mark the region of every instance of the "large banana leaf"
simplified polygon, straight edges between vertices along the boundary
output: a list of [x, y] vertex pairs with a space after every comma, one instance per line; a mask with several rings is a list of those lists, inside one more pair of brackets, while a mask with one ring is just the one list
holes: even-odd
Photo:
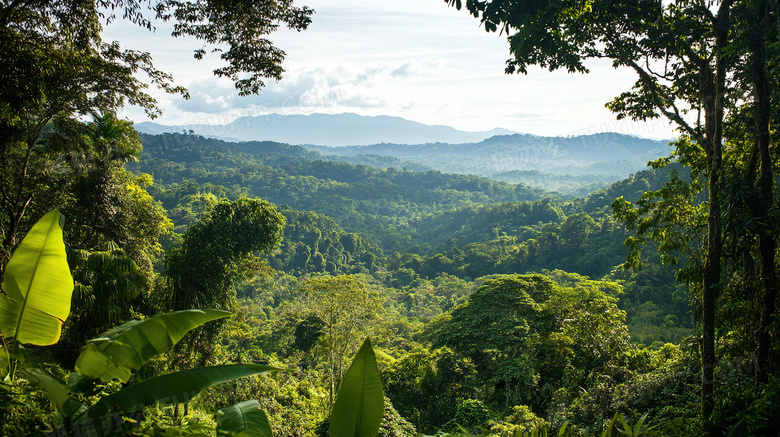
[[69, 418], [87, 409], [83, 404], [71, 396], [71, 394], [67, 387], [58, 380], [40, 368], [34, 367], [28, 367], [23, 370], [28, 380], [29, 380], [39, 387], [44, 395], [55, 407], [58, 413], [62, 417]]
[[73, 281], [67, 261], [62, 234], [62, 226], [63, 218], [57, 210], [53, 210], [40, 219], [30, 230], [14, 253], [6, 268], [3, 286], [4, 294], [0, 294], [0, 331], [6, 337], [15, 337], [16, 341], [23, 344], [44, 345], [51, 345], [59, 340], [62, 324], [69, 314], [73, 287]]
[[0, 381], [4, 380], [10, 371], [10, 354], [5, 346], [5, 342], [4, 338], [0, 335]]
[[115, 420], [117, 416], [111, 416], [125, 412], [139, 411], [148, 406], [155, 404], [166, 404], [185, 403], [203, 390], [217, 384], [246, 376], [274, 371], [284, 370], [274, 366], [251, 364], [237, 364], [191, 369], [157, 377], [127, 387], [117, 392], [102, 398], [84, 413], [90, 418], [97, 421]]
[[369, 339], [366, 339], [357, 354], [342, 382], [330, 418], [330, 437], [375, 437], [380, 427], [384, 409], [384, 396], [375, 355]]
[[231, 312], [211, 309], [193, 309], [158, 315], [142, 321], [136, 320], [128, 322], [103, 334], [99, 337], [90, 341], [82, 349], [75, 366], [79, 373], [105, 382], [115, 378], [127, 383], [133, 370], [137, 370], [152, 357], [165, 352], [175, 345], [188, 331], [209, 321], [229, 316]]
[[272, 431], [266, 413], [262, 410], [258, 400], [249, 400], [218, 410], [216, 414], [217, 428], [216, 426], [217, 435], [222, 435], [236, 437], [272, 437]]

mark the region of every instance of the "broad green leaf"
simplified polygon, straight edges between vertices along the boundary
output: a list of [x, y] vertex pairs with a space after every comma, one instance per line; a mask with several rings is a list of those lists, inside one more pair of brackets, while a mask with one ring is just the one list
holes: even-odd
[[5, 379], [10, 372], [10, 355], [7, 348], [5, 344], [5, 339], [0, 335], [0, 381]]
[[40, 219], [30, 230], [14, 253], [6, 268], [3, 286], [4, 294], [0, 294], [0, 332], [7, 337], [15, 337], [16, 341], [23, 344], [44, 345], [51, 345], [59, 340], [62, 324], [69, 314], [73, 287], [73, 282], [66, 256], [62, 233], [62, 217], [57, 210], [53, 210]]
[[[569, 421], [566, 421], [561, 427], [559, 430], [558, 435], [558, 437], [563, 437], [567, 435], [567, 430], [569, 423]], [[568, 434], [571, 435], [571, 433]]]
[[127, 387], [117, 392], [102, 398], [87, 411], [86, 415], [94, 420], [112, 420], [116, 418], [110, 415], [142, 410], [146, 407], [155, 404], [171, 404], [187, 402], [200, 392], [214, 385], [242, 377], [274, 371], [285, 370], [274, 366], [251, 364], [237, 364], [191, 369], [157, 377]]
[[634, 434], [633, 430], [629, 424], [628, 424], [623, 415], [616, 414], [615, 418], [616, 417], [622, 425], [623, 426], [623, 430], [622, 434], [628, 437], [636, 437]]
[[136, 320], [128, 322], [103, 334], [98, 338], [90, 340], [82, 349], [75, 366], [79, 373], [105, 382], [114, 379], [127, 382], [132, 375], [132, 371], [137, 370], [151, 358], [170, 349], [190, 330], [212, 320], [229, 316], [231, 312], [211, 309], [193, 309], [158, 315], [142, 321]]
[[87, 377], [75, 371], [68, 374], [67, 388], [72, 392], [81, 394], [85, 396], [93, 396], [101, 393], [103, 386], [98, 380]]
[[384, 409], [384, 396], [375, 355], [369, 339], [366, 339], [357, 354], [342, 382], [330, 418], [330, 437], [375, 437], [380, 427]]
[[602, 437], [612, 437], [613, 433], [613, 431], [617, 432], [616, 421], [617, 423], [619, 413], [615, 413], [615, 414], [612, 419], [608, 422], [605, 430], [602, 434]]
[[254, 400], [248, 400], [231, 406], [223, 408], [217, 411], [216, 416], [217, 425], [216, 430], [218, 435], [227, 435], [237, 437], [272, 437], [272, 432], [269, 421], [266, 414], [262, 409], [258, 401]]
[[72, 397], [70, 392], [67, 387], [58, 380], [40, 368], [34, 367], [24, 368], [23, 371], [28, 379], [40, 388], [45, 397], [54, 405], [59, 415], [66, 418], [70, 418], [87, 409], [83, 404]]

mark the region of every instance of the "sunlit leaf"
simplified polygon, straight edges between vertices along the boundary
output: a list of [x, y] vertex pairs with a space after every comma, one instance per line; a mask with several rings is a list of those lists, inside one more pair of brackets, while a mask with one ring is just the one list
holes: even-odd
[[366, 339], [357, 354], [342, 382], [330, 418], [330, 437], [375, 437], [380, 427], [384, 409], [384, 396], [375, 355], [369, 339]]
[[272, 433], [269, 421], [266, 413], [262, 410], [258, 401], [254, 400], [248, 400], [231, 406], [223, 408], [217, 411], [216, 416], [217, 427], [216, 430], [218, 435], [227, 435], [235, 437], [271, 437]]
[[5, 345], [5, 340], [0, 336], [0, 380], [2, 380], [9, 374], [10, 370], [10, 355]]
[[126, 382], [132, 376], [132, 371], [137, 370], [152, 357], [170, 349], [190, 330], [212, 320], [229, 316], [231, 312], [211, 309], [179, 311], [155, 316], [142, 321], [134, 320], [113, 329], [90, 341], [82, 349], [75, 366], [78, 372], [89, 377], [106, 381], [116, 379]]
[[73, 281], [66, 257], [62, 231], [63, 218], [57, 210], [53, 210], [40, 219], [30, 230], [14, 253], [6, 268], [3, 286], [4, 294], [0, 294], [0, 332], [7, 337], [14, 337], [21, 344], [48, 345], [56, 343], [60, 338], [62, 322], [69, 316], [73, 286]]

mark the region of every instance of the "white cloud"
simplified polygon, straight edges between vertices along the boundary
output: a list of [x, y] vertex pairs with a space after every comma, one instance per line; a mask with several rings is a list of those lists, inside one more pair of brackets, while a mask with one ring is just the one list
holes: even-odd
[[[132, 47], [150, 50], [161, 70], [172, 72], [178, 83], [189, 87], [193, 99], [187, 101], [157, 93], [165, 114], [160, 123], [177, 124], [226, 112], [236, 113], [260, 107], [269, 112], [302, 113], [323, 112], [327, 113], [354, 112], [365, 115], [394, 115], [429, 124], [443, 124], [466, 130], [486, 130], [498, 127], [538, 134], [568, 134], [585, 129], [599, 129], [614, 122], [615, 117], [604, 108], [605, 103], [632, 85], [635, 79], [632, 73], [613, 69], [608, 62], [592, 62], [590, 75], [577, 75], [533, 69], [526, 75], [505, 76], [504, 69], [509, 53], [505, 36], [486, 33], [466, 11], [457, 11], [440, 1], [400, 0], [385, 2], [374, 0], [301, 0], [316, 10], [310, 29], [300, 33], [283, 29], [271, 37], [287, 54], [284, 79], [277, 83], [273, 79], [258, 96], [239, 97], [231, 82], [214, 78], [210, 72], [220, 64], [215, 55], [201, 62], [192, 60], [192, 50], [198, 47], [197, 41], [171, 39], [163, 28], [154, 36], [136, 28], [117, 28], [116, 38]], [[671, 129], [658, 125], [645, 129], [655, 136], [671, 136]], [[137, 121], [144, 120], [139, 111], [129, 110], [125, 114]]]

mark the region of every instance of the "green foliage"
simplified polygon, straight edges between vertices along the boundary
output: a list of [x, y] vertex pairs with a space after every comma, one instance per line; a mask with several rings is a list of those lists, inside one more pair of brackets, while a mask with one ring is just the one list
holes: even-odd
[[512, 436], [523, 435], [527, 432], [531, 432], [535, 429], [546, 429], [549, 425], [546, 421], [538, 417], [528, 406], [522, 405], [515, 405], [512, 409], [510, 414], [494, 425], [490, 429], [490, 433], [503, 436]]
[[75, 172], [72, 159], [80, 155], [84, 146], [97, 148], [101, 146], [85, 141], [79, 119], [94, 112], [114, 110], [128, 102], [141, 106], [152, 116], [159, 113], [156, 103], [144, 90], [148, 85], [133, 76], [138, 72], [146, 73], [151, 83], [168, 91], [182, 93], [183, 89], [170, 87], [170, 76], [155, 69], [148, 53], [120, 49], [119, 43], [103, 44], [100, 35], [102, 27], [96, 6], [87, 0], [65, 5], [45, 0], [31, 9], [15, 3], [4, 4], [0, 16], [0, 38], [7, 49], [0, 53], [0, 77], [6, 86], [0, 92], [0, 179], [4, 194], [0, 199], [0, 226], [3, 230], [0, 252], [0, 272], [19, 241], [33, 223], [55, 207], [65, 211], [72, 193], [72, 178]]
[[[270, 78], [281, 80], [284, 69], [281, 64], [286, 54], [265, 37], [283, 24], [290, 29], [301, 31], [307, 29], [314, 11], [306, 7], [296, 7], [290, 1], [271, 5], [249, 4], [238, 2], [227, 4], [220, 2], [189, 2], [165, 1], [155, 6], [156, 16], [166, 21], [173, 20], [176, 24], [172, 33], [173, 37], [192, 36], [216, 47], [211, 51], [220, 53], [220, 59], [229, 64], [214, 70], [214, 75], [218, 77], [226, 77], [234, 81], [240, 95], [257, 94], [265, 85], [263, 79]], [[194, 51], [195, 59], [202, 59], [206, 54], [206, 50], [202, 47]], [[218, 46], [226, 46], [228, 49], [219, 49]]]
[[[70, 165], [72, 172], [69, 189], [72, 199], [63, 210], [73, 223], [68, 230], [68, 246], [88, 251], [104, 250], [108, 247], [118, 246], [136, 263], [148, 280], [151, 280], [154, 259], [161, 254], [160, 239], [169, 232], [171, 224], [160, 207], [156, 205], [144, 188], [153, 183], [150, 175], [136, 176], [124, 170], [124, 165], [128, 162], [137, 161], [142, 147], [138, 134], [133, 128], [131, 122], [118, 119], [111, 111], [102, 114], [92, 113], [92, 123], [75, 125], [70, 137], [62, 140], [84, 145], [70, 152]], [[144, 292], [150, 287], [145, 284]]]
[[451, 420], [455, 415], [459, 401], [476, 397], [480, 381], [474, 363], [468, 358], [462, 357], [446, 347], [431, 352], [427, 350], [417, 350], [407, 354], [382, 371], [387, 393], [402, 414], [412, 422], [420, 432], [432, 433]]
[[[562, 205], [544, 201], [516, 204], [511, 203], [469, 211], [465, 208], [455, 212], [458, 217], [452, 221], [457, 229], [448, 231], [459, 237], [438, 245], [438, 253], [420, 257], [402, 256], [389, 264], [393, 269], [404, 268], [413, 270], [421, 276], [431, 278], [445, 273], [463, 278], [474, 278], [490, 274], [506, 274], [547, 269], [560, 269], [595, 277], [601, 277], [611, 272], [615, 264], [625, 261], [625, 248], [617, 242], [625, 238], [627, 232], [612, 218], [603, 214], [591, 216], [574, 204]], [[449, 222], [446, 217], [431, 221], [445, 225]], [[561, 209], [569, 205], [570, 217], [566, 217]], [[424, 228], [425, 222], [420, 221], [417, 226]]]
[[398, 413], [389, 399], [385, 396], [384, 401], [384, 411], [380, 428], [376, 436], [379, 437], [413, 437], [419, 435], [414, 426]]
[[623, 353], [629, 349], [628, 336], [623, 324], [625, 315], [616, 306], [616, 298], [609, 294], [619, 290], [618, 284], [594, 281], [557, 271], [550, 274], [560, 285], [541, 275], [525, 275], [503, 276], [488, 281], [470, 296], [467, 303], [453, 310], [452, 317], [440, 330], [435, 339], [434, 346], [449, 346], [457, 353], [469, 357], [478, 368], [480, 377], [486, 385], [494, 387], [486, 398], [494, 402], [502, 400], [509, 405], [521, 402], [537, 405], [544, 400], [529, 394], [546, 385], [558, 385], [561, 378], [568, 374], [573, 380], [569, 384], [579, 384], [592, 377], [593, 372], [617, 366]]
[[276, 372], [268, 375], [246, 377], [212, 387], [192, 401], [191, 408], [209, 412], [251, 399], [257, 400], [263, 410], [267, 413], [273, 436], [303, 437], [311, 435], [313, 427], [322, 421], [330, 412], [327, 391], [313, 372]]
[[202, 307], [232, 308], [235, 293], [233, 282], [253, 276], [262, 265], [253, 252], [269, 252], [278, 246], [285, 218], [276, 211], [274, 206], [261, 199], [241, 198], [233, 202], [224, 199], [212, 207], [203, 218], [189, 228], [185, 234], [181, 248], [172, 250], [167, 256], [165, 275], [168, 281], [166, 290], [169, 307], [178, 310]]
[[375, 356], [369, 339], [366, 339], [354, 359], [342, 382], [330, 416], [330, 437], [372, 437], [376, 435], [380, 427], [384, 410], [384, 395]]
[[[429, 236], [410, 227], [410, 223], [425, 215], [439, 211], [450, 211], [468, 205], [495, 204], [500, 202], [533, 200], [539, 198], [542, 193], [523, 187], [469, 176], [444, 174], [439, 172], [420, 173], [395, 169], [377, 169], [368, 166], [329, 162], [296, 146], [256, 142], [234, 144], [190, 135], [169, 134], [157, 136], [141, 135], [144, 146], [143, 161], [127, 167], [152, 174], [165, 185], [182, 184], [187, 178], [203, 186], [221, 186], [227, 197], [236, 198], [245, 191], [279, 205], [285, 204], [299, 211], [312, 211], [332, 218], [347, 232], [360, 234], [361, 239], [374, 244], [382, 241], [382, 250], [388, 253], [395, 251], [404, 252], [429, 246]], [[162, 192], [154, 193], [168, 209], [176, 206], [175, 199]], [[446, 219], [446, 214], [436, 213], [439, 219]], [[345, 245], [346, 251], [356, 255]], [[329, 233], [323, 229], [323, 238]]]
[[[382, 417], [382, 421], [378, 431], [375, 437], [415, 437], [419, 435], [414, 426], [403, 418], [395, 409], [393, 405], [386, 396], [384, 399], [384, 413]], [[315, 429], [316, 437], [330, 437], [330, 433], [329, 429], [330, 423], [330, 419], [324, 419]]]
[[52, 349], [52, 354], [67, 367], [72, 367], [78, 355], [78, 350], [87, 340], [108, 329], [132, 318], [145, 307], [144, 303], [151, 281], [131, 258], [122, 250], [111, 244], [111, 249], [103, 251], [94, 251], [70, 250], [69, 255], [75, 282], [70, 316], [63, 326], [63, 337]]
[[382, 252], [376, 245], [368, 243], [358, 234], [345, 232], [333, 219], [310, 211], [305, 212], [283, 207], [280, 211], [286, 219], [280, 251], [269, 258], [269, 264], [276, 269], [292, 272], [299, 274], [304, 272], [337, 274], [366, 273], [378, 267], [373, 260], [385, 258]]
[[132, 302], [138, 298], [143, 290], [147, 287], [147, 279], [134, 261], [121, 249], [90, 252], [85, 251], [74, 254], [79, 258], [74, 273], [75, 285], [73, 306], [78, 311], [71, 316], [78, 318], [80, 326], [75, 328], [82, 331], [90, 328], [94, 331], [107, 326], [114, 326], [131, 317]]
[[24, 364], [25, 366], [22, 372], [28, 380], [41, 389], [42, 393], [52, 404], [57, 412], [57, 417], [59, 421], [82, 414], [86, 411], [86, 407], [76, 399], [66, 386], [53, 376], [39, 367], [35, 366], [27, 360]]
[[248, 400], [219, 410], [215, 413], [217, 425], [217, 435], [226, 435], [240, 437], [248, 437], [252, 436], [267, 437], [272, 437], [271, 428], [266, 413], [260, 408], [260, 404], [255, 400]]
[[304, 352], [308, 352], [315, 346], [315, 342], [323, 335], [323, 328], [327, 325], [318, 316], [310, 316], [298, 323], [295, 327], [294, 337], [295, 347]]
[[371, 322], [375, 320], [381, 307], [381, 301], [377, 293], [370, 290], [356, 278], [351, 276], [312, 278], [301, 284], [301, 291], [309, 312], [323, 322], [323, 340], [328, 358], [328, 371], [330, 383], [330, 395], [331, 403], [344, 374], [344, 360], [357, 349], [357, 339], [371, 332]]
[[132, 372], [140, 369], [149, 359], [170, 349], [191, 330], [207, 322], [229, 316], [228, 311], [206, 309], [204, 310], [186, 310], [158, 315], [142, 321], [131, 321], [109, 331], [90, 341], [82, 349], [76, 363], [76, 370], [83, 375], [106, 382], [115, 379], [126, 382], [131, 378]]
[[80, 427], [100, 426], [109, 430], [112, 426], [111, 421], [116, 420], [123, 414], [132, 414], [142, 411], [145, 407], [157, 404], [173, 404], [189, 402], [193, 397], [205, 389], [217, 384], [246, 376], [281, 370], [277, 367], [257, 364], [238, 364], [192, 369], [168, 374], [133, 384], [106, 396], [101, 397], [93, 404], [75, 421], [73, 426]]
[[155, 405], [144, 410], [143, 416], [137, 420], [126, 417], [127, 422], [123, 427], [122, 435], [129, 437], [133, 436], [144, 437], [178, 437], [182, 436], [195, 437], [214, 437], [215, 423], [210, 416], [203, 412], [190, 410], [187, 415], [177, 415], [178, 406], [163, 406]]
[[503, 437], [549, 437], [547, 436], [570, 437], [580, 436], [583, 437], [615, 437], [619, 436], [632, 437], [651, 437], [659, 435], [653, 430], [656, 426], [649, 426], [644, 423], [647, 419], [647, 413], [639, 418], [633, 427], [622, 414], [616, 413], [613, 418], [605, 423], [601, 432], [597, 431], [592, 431], [589, 427], [579, 428], [566, 422], [559, 427], [557, 431], [551, 428], [547, 425], [538, 426], [527, 430], [523, 429], [517, 429], [513, 431], [503, 431], [499, 434], [494, 434]]
[[43, 396], [35, 385], [24, 379], [18, 379], [14, 382], [0, 381], [0, 422], [0, 433], [6, 436], [43, 434], [50, 429], [50, 424], [56, 420], [55, 412], [50, 401]]
[[[529, 65], [587, 73], [587, 59], [610, 59], [614, 67], [628, 67], [638, 75], [634, 86], [605, 105], [619, 117], [645, 121], [663, 116], [674, 124], [681, 134], [674, 144], [674, 156], [652, 163], [659, 168], [674, 160], [691, 169], [690, 180], [674, 177], [662, 189], [647, 193], [634, 205], [621, 197], [612, 204], [616, 216], [638, 235], [625, 240], [631, 251], [626, 266], [639, 267], [641, 249], [647, 240], [658, 242], [663, 262], [675, 263], [679, 253], [688, 256], [678, 278], [692, 287], [692, 297], [701, 304], [702, 360], [701, 416], [706, 423], [705, 434], [712, 436], [724, 433], [713, 413], [716, 407], [714, 370], [717, 363], [719, 333], [735, 328], [739, 330], [758, 321], [756, 340], [739, 342], [747, 349], [755, 350], [759, 364], [755, 379], [767, 383], [777, 336], [775, 317], [778, 299], [776, 214], [772, 211], [775, 199], [777, 158], [772, 154], [773, 132], [770, 126], [777, 119], [776, 96], [769, 90], [777, 85], [778, 76], [772, 72], [777, 62], [778, 22], [762, 18], [778, 11], [778, 3], [769, 1], [744, 2], [720, 1], [701, 8], [686, 1], [617, 3], [611, 1], [573, 2], [524, 2], [516, 0], [466, 1], [467, 11], [480, 20], [487, 31], [507, 33], [512, 57], [507, 63], [506, 73], [527, 73]], [[754, 308], [753, 323], [744, 318], [737, 302]], [[446, 3], [462, 8], [462, 0], [450, 0]], [[694, 111], [706, 117], [685, 117]], [[722, 307], [731, 309], [725, 316]]]
[[[7, 337], [14, 337], [15, 343], [39, 345], [50, 345], [56, 343], [60, 336], [62, 323], [70, 314], [70, 303], [73, 283], [65, 252], [65, 248], [62, 238], [62, 216], [55, 210], [48, 213], [34, 225], [15, 252], [7, 267], [3, 285], [3, 293], [0, 297], [0, 332]], [[0, 370], [0, 374], [7, 373]]]
[[[451, 422], [456, 425], [468, 429], [472, 429], [485, 426], [494, 416], [493, 412], [480, 401], [475, 399], [464, 399], [459, 403], [454, 417]], [[447, 429], [449, 425], [446, 425], [442, 428]]]
[[[27, 311], [45, 312], [51, 306], [49, 317], [67, 317], [67, 313], [57, 312], [57, 303], [64, 291], [70, 297], [72, 282], [62, 241], [61, 216], [54, 210], [33, 227], [15, 253], [8, 267], [5, 287], [12, 298], [21, 295], [26, 303], [18, 312], [13, 330], [2, 329], [15, 337], [13, 357], [21, 364], [20, 374], [39, 388], [56, 409], [59, 421], [66, 429], [88, 431], [96, 426], [113, 432], [113, 420], [123, 413], [142, 411], [147, 405], [185, 402], [204, 389], [219, 383], [240, 377], [282, 369], [265, 365], [238, 365], [204, 368], [164, 375], [129, 386], [99, 399], [88, 407], [74, 396], [69, 387], [61, 383], [57, 378], [41, 368], [32, 354], [21, 346], [21, 342], [44, 345], [56, 341], [59, 334], [61, 319], [54, 325], [42, 323], [38, 333], [28, 327]], [[69, 379], [73, 389], [84, 388], [85, 377], [91, 376], [107, 381], [115, 378], [125, 381], [149, 359], [166, 351], [182, 338], [187, 331], [208, 321], [228, 315], [227, 311], [197, 310], [162, 315], [140, 322], [130, 322], [106, 333], [98, 339], [92, 341], [82, 351], [76, 366], [86, 374], [73, 373]], [[7, 405], [14, 402], [13, 384], [8, 391], [4, 384], [2, 397], [3, 411], [8, 416]], [[48, 306], [42, 303], [41, 288], [48, 292]], [[8, 313], [10, 303], [0, 308]], [[12, 372], [10, 383], [16, 383]], [[70, 307], [66, 299], [66, 311]]]
[[[88, 408], [73, 397], [68, 387], [37, 365], [31, 355], [17, 344], [14, 355], [24, 366], [21, 371], [27, 379], [37, 386], [56, 408], [60, 422], [69, 418], [77, 418], [73, 425], [66, 426], [86, 429], [98, 423], [104, 429], [112, 429], [111, 415], [131, 412], [155, 403], [175, 403], [187, 400], [205, 388], [217, 383], [243, 376], [280, 369], [263, 365], [240, 365], [198, 369], [166, 375], [130, 386], [100, 399]], [[225, 311], [199, 310], [157, 316], [142, 322], [131, 322], [109, 332], [89, 344], [82, 352], [77, 363], [82, 372], [105, 380], [116, 378], [126, 381], [130, 376], [130, 370], [137, 370], [150, 358], [169, 349], [189, 330], [207, 321], [228, 315]], [[36, 298], [26, 305], [26, 310], [47, 309], [36, 303], [41, 297], [33, 295], [43, 286], [49, 291], [66, 289], [69, 296], [72, 283], [61, 238], [60, 215], [54, 210], [33, 227], [13, 257], [7, 271], [6, 282], [15, 284], [17, 291], [21, 285]], [[46, 344], [25, 333], [29, 330], [23, 323], [25, 312], [18, 311], [20, 321], [16, 321], [15, 330], [9, 332], [16, 335], [16, 342]], [[4, 387], [3, 403], [14, 400]], [[49, 331], [59, 333], [59, 325]], [[75, 373], [76, 381], [84, 376]], [[58, 270], [62, 265], [66, 271]]]

